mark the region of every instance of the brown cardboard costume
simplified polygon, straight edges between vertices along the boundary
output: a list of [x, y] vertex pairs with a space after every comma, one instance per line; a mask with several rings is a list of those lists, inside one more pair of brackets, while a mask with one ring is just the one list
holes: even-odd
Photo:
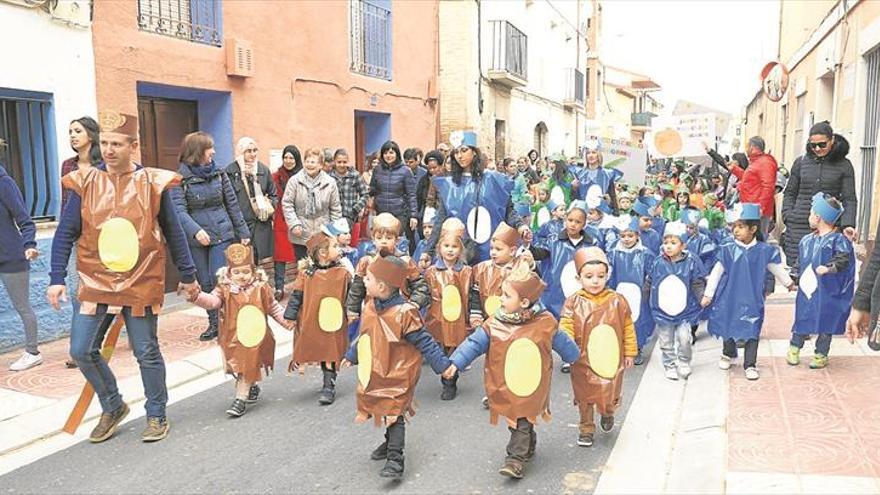
[[[267, 315], [273, 314], [273, 308], [277, 303], [274, 299], [273, 291], [267, 280], [266, 274], [260, 269], [253, 267], [252, 249], [240, 244], [231, 244], [226, 251], [228, 267], [221, 268], [218, 272], [218, 280], [215, 292], [222, 301], [218, 341], [225, 359], [227, 372], [243, 378], [245, 382], [254, 383], [260, 380], [263, 370], [269, 371], [274, 367], [275, 341], [272, 331], [267, 322]], [[250, 266], [255, 269], [255, 281], [246, 287], [240, 287], [232, 283], [229, 277], [230, 269], [241, 266]]]
[[624, 297], [609, 290], [606, 297], [593, 300], [583, 296], [580, 291], [569, 297], [565, 302], [561, 315], [563, 319], [567, 317], [573, 320], [574, 339], [581, 351], [581, 356], [571, 367], [571, 381], [576, 403], [584, 408], [591, 407], [594, 403], [602, 416], [612, 416], [620, 403], [624, 368], [624, 329], [630, 310]]
[[528, 257], [524, 256], [517, 256], [506, 265], [502, 266], [497, 265], [493, 260], [486, 260], [476, 265], [473, 270], [473, 283], [479, 290], [481, 305], [485, 317], [493, 316], [500, 306], [501, 287], [502, 283], [511, 272], [522, 267], [527, 267], [531, 268], [532, 263]]
[[[374, 300], [370, 297], [365, 304], [361, 317], [360, 334], [357, 343], [357, 355], [358, 359], [357, 414], [356, 421], [363, 422], [372, 417], [378, 426], [390, 419], [392, 423], [400, 416], [414, 415], [413, 395], [421, 372], [422, 355], [418, 349], [405, 340], [406, 335], [424, 327], [417, 305], [407, 302], [377, 311]], [[369, 268], [374, 277], [395, 287], [400, 287], [406, 283], [406, 269], [395, 265], [383, 258], [377, 258]]]
[[436, 265], [432, 265], [425, 273], [425, 277], [431, 289], [432, 301], [427, 310], [425, 321], [429, 333], [444, 347], [457, 347], [468, 336], [468, 315], [467, 310], [468, 296], [471, 285], [472, 268], [464, 264], [459, 271], [449, 268], [440, 269]]
[[[421, 279], [422, 275], [414, 261], [408, 256], [403, 255], [398, 256], [407, 263], [406, 279], [408, 283]], [[362, 278], [366, 276], [367, 270], [373, 261], [379, 258], [379, 254], [374, 254], [370, 255], [367, 255], [360, 258], [355, 268], [355, 275], [359, 276]], [[405, 283], [400, 289], [405, 298], [409, 298], [411, 294], [407, 283]]]
[[344, 303], [352, 277], [346, 268], [340, 264], [326, 269], [313, 266], [300, 271], [294, 286], [294, 290], [301, 290], [303, 299], [293, 343], [293, 351], [291, 363], [305, 364], [322, 362], [339, 363], [348, 348], [348, 323], [344, 309]]
[[[63, 187], [76, 192], [82, 199], [82, 227], [77, 249], [77, 269], [80, 279], [78, 295], [82, 314], [95, 314], [98, 304], [107, 304], [109, 313], [118, 313], [124, 305], [130, 307], [134, 316], [143, 317], [149, 307], [153, 315], [160, 314], [164, 296], [166, 248], [158, 220], [162, 192], [181, 183], [181, 177], [173, 172], [152, 168], [142, 168], [121, 174], [112, 174], [93, 168], [76, 170], [62, 178]], [[101, 116], [102, 132], [115, 132], [137, 137], [137, 119], [132, 116], [116, 114]]]

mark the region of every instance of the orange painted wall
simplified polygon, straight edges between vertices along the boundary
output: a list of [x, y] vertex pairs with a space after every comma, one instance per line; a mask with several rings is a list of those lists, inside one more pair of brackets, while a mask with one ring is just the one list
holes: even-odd
[[[261, 144], [261, 160], [268, 162], [268, 149], [294, 143], [301, 147], [354, 147], [354, 110], [391, 113], [391, 136], [403, 147], [418, 146], [428, 150], [435, 144], [437, 121], [436, 100], [430, 98], [429, 89], [437, 86], [438, 0], [393, 0], [392, 5], [393, 41], [391, 82], [349, 72], [349, 2], [344, 0], [316, 1], [223, 0], [223, 37], [248, 40], [253, 48], [255, 75], [249, 78], [227, 77], [225, 66], [225, 47], [214, 47], [138, 30], [136, 0], [95, 2], [93, 33], [96, 64], [98, 109], [137, 114], [136, 82], [142, 81], [209, 90], [232, 91], [233, 138], [248, 134]], [[377, 99], [376, 106], [370, 106], [373, 94]]]

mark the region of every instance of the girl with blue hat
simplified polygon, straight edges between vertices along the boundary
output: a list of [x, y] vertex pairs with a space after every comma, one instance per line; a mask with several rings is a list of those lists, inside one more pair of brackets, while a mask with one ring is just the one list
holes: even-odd
[[734, 225], [733, 230], [734, 242], [721, 246], [715, 263], [707, 279], [705, 292], [701, 303], [703, 307], [710, 307], [708, 330], [710, 334], [723, 339], [723, 352], [718, 366], [723, 370], [730, 369], [732, 362], [737, 356], [737, 342], [744, 342], [744, 358], [743, 365], [747, 380], [757, 380], [760, 376], [756, 365], [758, 344], [765, 311], [765, 275], [769, 270], [788, 290], [795, 290], [795, 285], [782, 264], [779, 249], [760, 240], [758, 235], [761, 215], [760, 206], [755, 203], [741, 203], [734, 207]]
[[811, 369], [821, 369], [827, 365], [832, 335], [844, 334], [854, 295], [855, 259], [852, 243], [834, 227], [844, 211], [843, 205], [835, 198], [820, 192], [813, 196], [809, 223], [814, 232], [803, 237], [799, 244], [799, 259], [800, 274], [792, 336], [787, 357], [788, 365], [799, 365], [800, 353], [807, 335], [817, 335], [814, 355], [809, 365]]
[[653, 252], [655, 256], [660, 253], [661, 239], [660, 234], [653, 227], [655, 218], [651, 213], [652, 207], [641, 198], [633, 202], [632, 215], [639, 219], [639, 235], [641, 243], [649, 250]]

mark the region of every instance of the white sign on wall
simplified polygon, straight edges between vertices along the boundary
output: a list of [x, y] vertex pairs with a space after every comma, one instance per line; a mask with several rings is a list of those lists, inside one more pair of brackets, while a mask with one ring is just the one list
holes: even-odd
[[699, 156], [706, 154], [703, 146], [704, 142], [712, 146], [715, 142], [716, 137], [715, 128], [715, 113], [707, 113], [660, 117], [652, 118], [652, 131], [646, 134], [645, 141], [652, 157], [659, 158]]

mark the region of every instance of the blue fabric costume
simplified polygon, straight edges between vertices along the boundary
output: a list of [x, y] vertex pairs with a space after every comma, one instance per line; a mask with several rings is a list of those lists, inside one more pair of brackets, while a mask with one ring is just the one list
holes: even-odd
[[695, 236], [687, 236], [686, 245], [686, 249], [693, 254], [699, 256], [705, 267], [710, 270], [716, 260], [717, 245], [704, 233], [698, 230]]
[[[672, 262], [664, 256], [657, 257], [651, 270], [651, 310], [655, 323], [663, 325], [676, 325], [684, 322], [695, 323], [701, 308], [697, 296], [691, 288], [695, 279], [704, 278], [707, 274], [705, 268], [698, 257], [685, 251], [683, 259], [677, 262]], [[682, 308], [671, 314], [665, 310], [670, 309], [668, 304], [669, 294], [661, 294], [661, 290], [682, 290], [686, 290], [687, 295]], [[661, 298], [665, 301], [661, 304]]]
[[[576, 199], [585, 200], [591, 207], [608, 192], [614, 181], [616, 174], [604, 168], [591, 169], [585, 166], [571, 169], [576, 174], [580, 184], [575, 194]], [[623, 174], [617, 171], [621, 176]]]
[[708, 329], [710, 334], [725, 339], [744, 340], [755, 339], [759, 337], [764, 318], [765, 307], [764, 292], [764, 282], [768, 264], [782, 263], [778, 248], [757, 240], [750, 248], [736, 242], [730, 243], [720, 247], [717, 258], [724, 270], [710, 307]]
[[660, 252], [662, 242], [662, 238], [652, 227], [647, 230], [639, 230], [640, 239], [645, 248], [652, 252], [655, 256], [661, 253]]
[[[850, 313], [854, 293], [855, 257], [852, 243], [841, 233], [833, 232], [822, 236], [812, 233], [802, 238], [799, 244], [800, 287], [797, 293], [795, 316], [792, 332], [803, 335], [820, 333], [837, 335], [844, 334], [847, 319]], [[830, 264], [833, 256], [842, 252], [849, 254], [850, 264], [841, 272], [819, 275], [814, 273], [817, 267]]]
[[[644, 296], [643, 289], [647, 275], [652, 267], [655, 259], [655, 254], [643, 245], [637, 244], [631, 249], [626, 249], [619, 245], [609, 253], [608, 257], [611, 268], [609, 287], [619, 292], [626, 298], [631, 310], [636, 332], [638, 348], [642, 348], [653, 333], [655, 324], [651, 312], [650, 298]], [[619, 290], [623, 284], [623, 289]]]
[[588, 232], [583, 232], [583, 237], [578, 245], [573, 245], [566, 232], [562, 231], [557, 237], [544, 248], [532, 246], [533, 257], [538, 261], [547, 260], [547, 263], [542, 263], [542, 280], [548, 285], [541, 298], [542, 305], [558, 319], [565, 300], [569, 296], [582, 288], [577, 276], [577, 272], [574, 263], [574, 253], [578, 249], [596, 245], [596, 241]]
[[493, 171], [485, 171], [482, 177], [480, 190], [477, 191], [476, 182], [469, 176], [461, 176], [461, 185], [456, 185], [451, 176], [433, 177], [432, 181], [444, 206], [446, 218], [453, 217], [459, 218], [466, 226], [469, 237], [476, 243], [477, 248], [474, 264], [489, 259], [490, 237], [500, 223], [505, 220], [507, 206], [515, 183], [506, 176]]

